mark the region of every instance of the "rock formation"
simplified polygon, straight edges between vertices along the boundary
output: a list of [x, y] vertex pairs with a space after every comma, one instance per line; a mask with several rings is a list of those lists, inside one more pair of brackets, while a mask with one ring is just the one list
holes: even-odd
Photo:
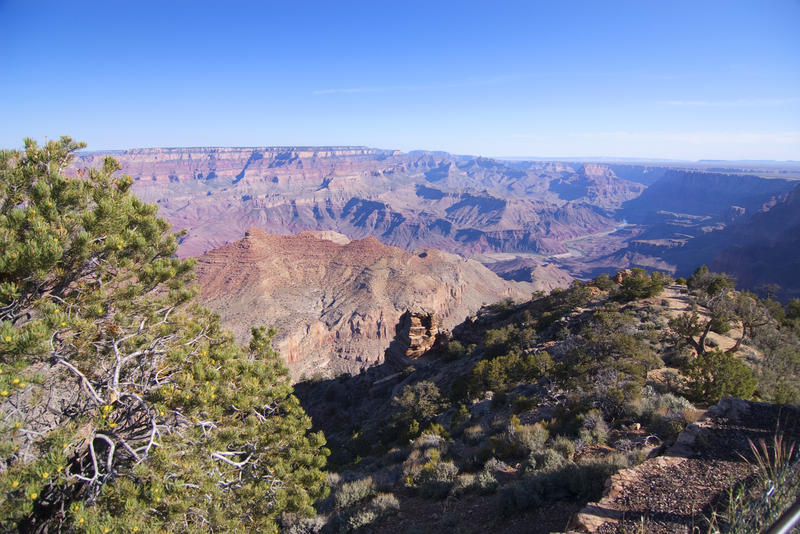
[[[495, 271], [508, 279], [530, 281], [545, 291], [562, 283], [564, 275], [585, 278], [626, 267], [641, 267], [668, 271], [683, 277], [703, 263], [738, 274], [744, 288], [768, 284], [792, 285], [781, 296], [800, 296], [800, 286], [793, 279], [798, 255], [782, 255], [784, 240], [798, 234], [791, 231], [756, 235], [747, 225], [761, 226], [758, 215], [780, 205], [796, 183], [784, 178], [797, 177], [793, 167], [736, 168], [716, 163], [645, 165], [496, 160], [434, 152], [402, 152], [361, 147], [282, 147], [212, 148], [135, 149], [111, 153], [134, 179], [133, 191], [146, 201], [158, 203], [160, 212], [177, 229], [187, 229], [178, 249], [181, 256], [194, 256], [239, 239], [251, 225], [274, 234], [288, 235], [306, 231], [336, 231], [353, 240], [372, 236], [384, 243], [408, 250], [433, 247], [471, 257], [489, 258]], [[101, 165], [105, 153], [85, 153], [75, 160], [73, 169]], [[488, 254], [509, 254], [504, 265]]]
[[[404, 153], [360, 147], [264, 147], [256, 148], [186, 148], [126, 150], [112, 154], [135, 180], [133, 189], [143, 200], [159, 203], [160, 213], [177, 229], [188, 229], [179, 249], [180, 255], [197, 255], [239, 238], [251, 225], [276, 234], [292, 234], [308, 230], [334, 230], [356, 240], [372, 235], [385, 243], [410, 250], [422, 247], [433, 247], [466, 255], [501, 251], [563, 253], [562, 241], [614, 227], [613, 210], [642, 192], [644, 185], [618, 178], [608, 165], [531, 162], [512, 164], [489, 159], [423, 152]], [[98, 166], [106, 154], [86, 153], [74, 163], [76, 167]]]
[[288, 363], [295, 378], [317, 374], [328, 375], [358, 371], [383, 359], [385, 351], [400, 332], [399, 343], [406, 346], [403, 352], [412, 357], [431, 345], [439, 328], [451, 328], [483, 305], [505, 298], [526, 298], [533, 288], [528, 284], [504, 281], [477, 262], [436, 250], [419, 250], [412, 253], [382, 244], [373, 237], [351, 242], [339, 234], [306, 232], [293, 236], [275, 236], [253, 227], [244, 238], [199, 257], [197, 269], [202, 301], [221, 315], [223, 323], [232, 330], [240, 343], [246, 342], [251, 327], [260, 324], [274, 325], [278, 330], [276, 345]]

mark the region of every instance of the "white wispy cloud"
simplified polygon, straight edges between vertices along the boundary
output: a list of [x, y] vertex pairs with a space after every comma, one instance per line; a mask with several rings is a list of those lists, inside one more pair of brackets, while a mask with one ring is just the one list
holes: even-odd
[[450, 82], [446, 83], [426, 84], [395, 85], [387, 86], [369, 86], [342, 88], [332, 88], [315, 90], [311, 93], [317, 95], [340, 94], [370, 93], [408, 91], [419, 91], [474, 87], [514, 82], [531, 76], [513, 75], [481, 79]]
[[666, 100], [657, 102], [660, 104], [674, 106], [709, 107], [750, 107], [773, 106], [779, 106], [796, 103], [800, 102], [800, 97], [788, 97], [784, 98], [748, 98], [725, 100]]

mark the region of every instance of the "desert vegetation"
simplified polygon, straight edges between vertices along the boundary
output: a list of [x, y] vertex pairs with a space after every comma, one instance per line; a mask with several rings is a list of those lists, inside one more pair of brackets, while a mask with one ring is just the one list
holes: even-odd
[[[349, 480], [368, 477], [383, 492], [391, 492], [403, 506], [419, 507], [426, 502], [479, 502], [488, 524], [500, 525], [520, 515], [572, 502], [572, 514], [580, 504], [599, 498], [605, 481], [613, 472], [638, 464], [672, 444], [684, 428], [699, 418], [705, 408], [728, 396], [782, 403], [800, 403], [795, 385], [800, 383], [796, 302], [787, 306], [735, 289], [735, 280], [702, 267], [687, 281], [675, 281], [666, 274], [634, 270], [601, 276], [519, 302], [505, 301], [485, 308], [395, 378], [372, 385], [390, 370], [371, 369], [362, 375], [297, 386], [304, 404], [327, 432], [333, 448], [331, 468]], [[470, 531], [471, 525], [459, 522], [457, 514], [441, 518], [444, 525]], [[372, 528], [389, 528], [377, 514]], [[335, 427], [349, 428], [348, 433], [336, 432]], [[333, 527], [320, 522], [320, 531]], [[413, 530], [414, 521], [404, 523]]]
[[[582, 504], [599, 498], [607, 477], [664, 450], [709, 406], [728, 396], [784, 404], [800, 403], [800, 300], [783, 304], [737, 289], [733, 278], [701, 266], [686, 281], [640, 268], [605, 274], [520, 301], [505, 300], [489, 306], [442, 336], [421, 358], [390, 361], [358, 375], [309, 380], [292, 387], [286, 366], [270, 343], [275, 330], [254, 327], [247, 347], [239, 347], [214, 314], [194, 303], [193, 260], [175, 257], [178, 238], [155, 211], [130, 193], [131, 181], [109, 157], [102, 167], [66, 176], [63, 171], [80, 145], [65, 137], [42, 146], [28, 140], [24, 150], [0, 152], [0, 408], [4, 418], [0, 430], [0, 519], [3, 530], [44, 532], [233, 531], [339, 532], [401, 528], [412, 531], [435, 513], [437, 526], [466, 532], [535, 515], [541, 511], [560, 528]], [[756, 488], [749, 482], [731, 486], [726, 510], [709, 510], [710, 524], [733, 524]], [[796, 487], [795, 447], [781, 445], [780, 479]], [[754, 444], [752, 459], [763, 472], [776, 462], [772, 450]], [[457, 513], [460, 505], [479, 510], [480, 521], [473, 525]], [[757, 513], [772, 519], [778, 508]]]
[[175, 258], [177, 239], [152, 205], [145, 204], [130, 193], [131, 179], [116, 174], [120, 166], [109, 157], [101, 167], [70, 178], [62, 172], [81, 145], [66, 137], [40, 146], [26, 139], [24, 151], [0, 151], [0, 410], [3, 416], [0, 431], [0, 528], [4, 531], [44, 532], [227, 531], [274, 531], [284, 515], [312, 516], [314, 500], [326, 495], [324, 468], [327, 451], [322, 433], [308, 433], [311, 423], [291, 391], [287, 369], [269, 342], [274, 332], [255, 327], [248, 347], [238, 348], [213, 314], [193, 303], [192, 261]]

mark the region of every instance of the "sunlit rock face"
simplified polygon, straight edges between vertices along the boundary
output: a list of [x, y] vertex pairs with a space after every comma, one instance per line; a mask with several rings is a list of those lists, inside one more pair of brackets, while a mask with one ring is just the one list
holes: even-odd
[[224, 324], [233, 331], [240, 343], [246, 343], [251, 326], [265, 324], [277, 327], [276, 345], [291, 368], [294, 377], [354, 373], [370, 365], [383, 361], [386, 349], [397, 339], [406, 343], [406, 352], [412, 357], [430, 347], [440, 330], [451, 328], [484, 305], [506, 298], [522, 299], [530, 295], [532, 285], [503, 280], [477, 262], [432, 249], [409, 252], [382, 244], [373, 237], [351, 242], [339, 234], [306, 232], [293, 236], [278, 236], [253, 228], [239, 241], [219, 248], [198, 258], [197, 270], [202, 301], [220, 314]]
[[[384, 243], [410, 250], [422, 247], [432, 247], [467, 255], [488, 252], [565, 252], [562, 241], [613, 227], [613, 210], [645, 190], [642, 184], [619, 178], [608, 165], [535, 162], [501, 162], [490, 159], [424, 152], [404, 153], [360, 147], [264, 147], [256, 148], [167, 148], [126, 150], [112, 154], [135, 180], [133, 189], [143, 200], [159, 203], [160, 211], [176, 228], [189, 230], [181, 241], [180, 255], [198, 255], [239, 238], [251, 225], [275, 234], [293, 234], [308, 230], [334, 230], [354, 240], [374, 235]], [[76, 160], [75, 167], [100, 165], [105, 154], [85, 153]]]

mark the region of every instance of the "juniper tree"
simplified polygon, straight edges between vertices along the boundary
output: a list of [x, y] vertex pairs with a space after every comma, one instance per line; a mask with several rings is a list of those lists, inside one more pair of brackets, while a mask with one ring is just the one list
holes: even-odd
[[41, 147], [27, 139], [24, 151], [0, 151], [0, 414], [0, 526], [3, 530], [83, 532], [277, 530], [278, 517], [285, 512], [311, 514], [313, 501], [325, 494], [323, 467], [328, 453], [322, 433], [309, 433], [310, 421], [292, 393], [287, 370], [270, 343], [273, 331], [254, 329], [250, 346], [242, 350], [220, 326], [217, 317], [193, 302], [196, 290], [191, 286], [193, 261], [175, 258], [176, 238], [153, 205], [143, 203], [130, 193], [131, 178], [118, 175], [119, 163], [108, 157], [100, 169], [79, 170], [74, 178], [63, 174], [75, 151], [84, 146], [65, 137]]

